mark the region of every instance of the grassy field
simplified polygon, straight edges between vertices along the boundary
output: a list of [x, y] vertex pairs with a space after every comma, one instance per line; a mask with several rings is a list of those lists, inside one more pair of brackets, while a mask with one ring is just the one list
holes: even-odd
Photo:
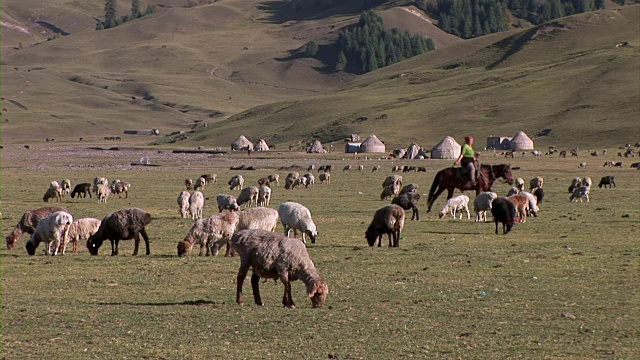
[[[70, 178], [74, 184], [102, 176], [130, 181], [133, 186], [129, 199], [110, 198], [105, 206], [94, 199], [65, 199], [62, 204], [76, 217], [99, 217], [127, 207], [142, 207], [154, 216], [149, 229], [152, 256], [131, 257], [133, 242], [121, 242], [120, 256], [110, 257], [107, 243], [95, 258], [81, 244], [79, 253], [57, 257], [27, 256], [23, 237], [15, 250], [0, 249], [2, 277], [2, 358], [94, 359], [117, 358], [156, 359], [273, 359], [526, 358], [634, 358], [640, 349], [640, 298], [638, 291], [640, 256], [640, 184], [638, 170], [608, 168], [589, 158], [587, 169], [577, 169], [575, 159], [517, 157], [511, 164], [522, 168], [513, 175], [527, 179], [544, 176], [546, 195], [539, 217], [517, 225], [509, 236], [495, 235], [493, 223], [479, 224], [469, 220], [438, 220], [435, 213], [427, 214], [424, 197], [421, 221], [407, 221], [400, 248], [369, 248], [363, 236], [375, 210], [387, 203], [379, 200], [380, 185], [394, 164], [426, 165], [428, 173], [404, 174], [404, 183], [417, 183], [425, 195], [436, 171], [450, 165], [452, 161], [408, 161], [356, 160], [343, 154], [320, 156], [296, 153], [242, 154], [220, 157], [175, 155], [153, 151], [92, 152], [82, 148], [44, 146], [29, 150], [7, 145], [2, 151], [2, 236], [8, 234], [24, 211], [42, 206], [41, 197], [50, 181]], [[330, 294], [324, 308], [313, 310], [300, 282], [292, 283], [296, 310], [281, 308], [282, 285], [270, 281], [262, 284], [264, 307], [235, 305], [235, 280], [239, 258], [176, 256], [176, 243], [186, 235], [192, 221], [179, 218], [176, 199], [185, 178], [215, 171], [221, 180], [205, 189], [205, 215], [214, 214], [217, 193], [231, 193], [225, 183], [232, 174], [229, 165], [254, 165], [261, 170], [241, 172], [249, 185], [270, 172], [286, 176], [279, 166], [312, 164], [365, 165], [365, 172], [333, 172], [331, 184], [290, 191], [274, 188], [272, 208], [289, 199], [305, 204], [311, 211], [320, 232], [317, 243], [307, 248], [320, 273], [329, 282]], [[574, 176], [589, 176], [597, 183], [601, 175], [615, 175], [618, 189], [593, 189], [590, 203], [569, 203], [566, 187]], [[164, 166], [150, 169], [125, 165], [145, 155]], [[494, 191], [505, 195], [509, 185], [496, 183]], [[498, 164], [501, 160], [486, 153], [484, 158]], [[439, 199], [433, 209], [440, 209], [445, 199]], [[246, 296], [250, 299], [250, 287], [245, 283]], [[382, 172], [370, 172], [379, 163]], [[561, 316], [566, 311], [576, 318]]]

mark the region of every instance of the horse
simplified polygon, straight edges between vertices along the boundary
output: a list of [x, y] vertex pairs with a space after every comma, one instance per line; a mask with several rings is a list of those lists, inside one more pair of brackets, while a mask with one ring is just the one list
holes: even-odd
[[513, 183], [510, 164], [492, 165], [483, 165], [480, 165], [480, 175], [477, 180], [477, 185], [474, 187], [471, 182], [466, 176], [462, 179], [457, 176], [458, 169], [452, 167], [444, 169], [438, 172], [435, 177], [428, 196], [428, 208], [427, 212], [430, 212], [434, 202], [440, 194], [446, 190], [448, 191], [447, 199], [451, 198], [456, 188], [462, 191], [469, 190], [476, 190], [476, 195], [481, 192], [490, 191], [495, 180], [502, 178], [509, 184]]

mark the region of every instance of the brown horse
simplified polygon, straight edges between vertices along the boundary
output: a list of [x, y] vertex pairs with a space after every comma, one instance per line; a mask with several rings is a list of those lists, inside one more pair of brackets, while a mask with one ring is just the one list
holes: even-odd
[[494, 181], [501, 178], [510, 184], [514, 183], [511, 171], [510, 164], [503, 164], [499, 165], [480, 165], [480, 175], [477, 179], [477, 185], [474, 187], [467, 176], [459, 177], [457, 173], [459, 169], [453, 167], [444, 169], [438, 172], [435, 177], [428, 196], [428, 208], [427, 212], [430, 212], [434, 202], [440, 194], [446, 190], [448, 191], [447, 199], [452, 197], [455, 189], [460, 189], [461, 191], [472, 190], [476, 190], [476, 195], [485, 191], [490, 191]]

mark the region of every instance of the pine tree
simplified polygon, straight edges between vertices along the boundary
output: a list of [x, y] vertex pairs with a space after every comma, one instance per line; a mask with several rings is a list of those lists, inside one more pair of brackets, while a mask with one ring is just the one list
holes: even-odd
[[436, 46], [435, 47], [435, 43], [432, 38], [427, 38], [426, 43], [427, 47], [427, 51], [430, 51], [435, 50]]
[[156, 9], [155, 7], [150, 4], [149, 4], [146, 9], [145, 11], [145, 15], [150, 15], [154, 13], [155, 13]]
[[606, 1], [604, 0], [596, 0], [595, 3], [596, 10], [597, 9], [605, 9], [606, 7]]
[[318, 46], [314, 41], [310, 41], [310, 42], [306, 44], [305, 49], [305, 53], [307, 57], [313, 57], [317, 55], [318, 51]]
[[110, 28], [116, 26], [117, 19], [116, 0], [105, 0], [105, 7], [104, 5], [105, 16], [104, 27], [106, 28]]
[[366, 70], [367, 72], [372, 71], [378, 68], [378, 63], [374, 52], [369, 52], [368, 50], [368, 58], [366, 66]]
[[141, 17], [142, 15], [140, 11], [140, 0], [132, 0], [131, 3], [131, 18], [134, 19]]
[[343, 51], [340, 51], [339, 55], [338, 56], [336, 67], [336, 70], [341, 71], [345, 69], [346, 69], [347, 65], [348, 64], [347, 59]]

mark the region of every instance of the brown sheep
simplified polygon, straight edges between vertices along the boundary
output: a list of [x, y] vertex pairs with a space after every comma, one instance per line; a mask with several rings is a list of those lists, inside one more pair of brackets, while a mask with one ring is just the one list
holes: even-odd
[[15, 246], [15, 245], [23, 233], [32, 234], [35, 232], [39, 221], [55, 212], [63, 211], [69, 213], [66, 209], [59, 207], [44, 207], [24, 213], [14, 229], [6, 238], [7, 249], [12, 250]]
[[[405, 212], [400, 206], [393, 204], [384, 207], [376, 211], [372, 222], [368, 228], [365, 234], [369, 246], [373, 247], [377, 238], [378, 240], [378, 247], [381, 246], [382, 237], [384, 234], [388, 234], [389, 242], [389, 247], [399, 247], [399, 243], [401, 232], [404, 226]], [[393, 237], [393, 244], [392, 241], [392, 235]]]

